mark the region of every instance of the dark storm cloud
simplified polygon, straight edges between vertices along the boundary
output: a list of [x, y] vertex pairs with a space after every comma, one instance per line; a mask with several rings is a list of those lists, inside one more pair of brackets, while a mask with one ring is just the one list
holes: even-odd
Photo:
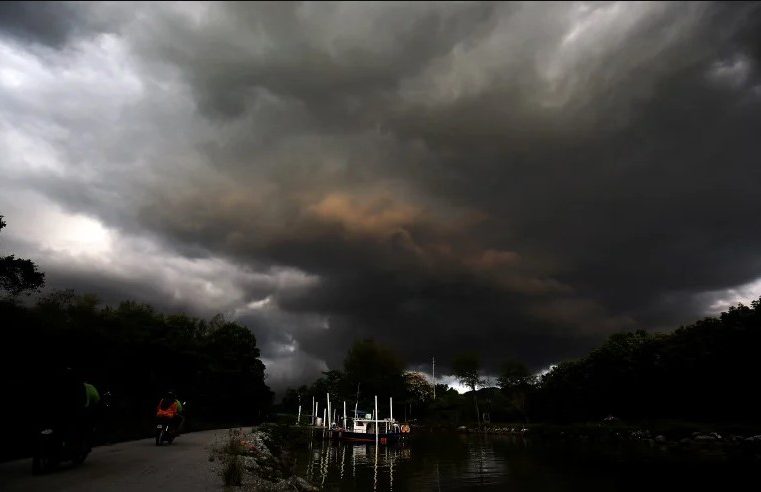
[[52, 47], [59, 47], [66, 43], [72, 36], [79, 34], [93, 27], [82, 8], [72, 3], [48, 1], [32, 2], [22, 2], [11, 1], [0, 3], [0, 35], [6, 34], [26, 42], [37, 43]]
[[[295, 380], [326, 364], [336, 366], [352, 339], [371, 336], [395, 346], [414, 364], [478, 349], [492, 368], [505, 356], [520, 357], [536, 368], [586, 351], [612, 332], [638, 328], [668, 329], [704, 314], [714, 294], [761, 278], [761, 234], [753, 221], [760, 206], [757, 129], [761, 126], [761, 10], [757, 3], [369, 4], [141, 4], [100, 46], [110, 57], [123, 57], [103, 74], [124, 85], [101, 93], [93, 101], [125, 100], [95, 122], [63, 112], [56, 118], [90, 135], [56, 147], [75, 174], [18, 177], [72, 211], [96, 216], [124, 234], [148, 235], [182, 258], [227, 263], [193, 273], [205, 282], [218, 283], [236, 266], [271, 275], [265, 285], [238, 277], [226, 287], [236, 301], [223, 303], [209, 293], [205, 306], [219, 303], [256, 327], [268, 358], [278, 359]], [[111, 6], [86, 8], [87, 18], [115, 19]], [[12, 95], [0, 102], [34, 108]], [[38, 132], [40, 115], [31, 115], [27, 126]], [[270, 274], [274, 267], [298, 273]], [[168, 286], [179, 280], [166, 272]], [[154, 295], [165, 300], [168, 287]]]
[[154, 36], [137, 41], [144, 53], [178, 65], [185, 71], [194, 89], [201, 108], [208, 116], [239, 117], [267, 93], [306, 104], [311, 112], [319, 111], [321, 125], [353, 126], [346, 118], [376, 118], [371, 112], [379, 102], [367, 97], [395, 90], [400, 78], [417, 72], [423, 64], [450, 51], [454, 45], [488, 26], [495, 6], [488, 4], [452, 5], [351, 5], [278, 2], [253, 4], [233, 3], [198, 14], [199, 20], [193, 23], [171, 14], [157, 15], [148, 27]]

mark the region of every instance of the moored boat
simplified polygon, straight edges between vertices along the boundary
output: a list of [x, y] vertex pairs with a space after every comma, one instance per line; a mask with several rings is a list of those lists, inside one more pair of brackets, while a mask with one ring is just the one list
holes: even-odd
[[[313, 399], [311, 420], [315, 430], [322, 433], [323, 438], [364, 443], [377, 443], [383, 445], [401, 441], [407, 438], [410, 433], [410, 426], [404, 423], [397, 422], [393, 417], [393, 399], [389, 397], [389, 417], [384, 419], [378, 419], [378, 408], [377, 395], [375, 399], [375, 409], [373, 413], [359, 412], [355, 403], [354, 417], [347, 417], [346, 402], [343, 402], [343, 419], [337, 416], [328, 393], [326, 397], [326, 405], [323, 411], [323, 418], [317, 417], [318, 413], [317, 403]], [[299, 415], [297, 422], [301, 417], [301, 407], [299, 407]]]
[[373, 420], [371, 414], [365, 414], [363, 418], [350, 418], [345, 421], [343, 427], [338, 427], [331, 429], [331, 438], [347, 441], [371, 443], [376, 441], [380, 444], [388, 444], [401, 441], [409, 435], [409, 426], [405, 424], [401, 424], [397, 422], [392, 418], [380, 420]]

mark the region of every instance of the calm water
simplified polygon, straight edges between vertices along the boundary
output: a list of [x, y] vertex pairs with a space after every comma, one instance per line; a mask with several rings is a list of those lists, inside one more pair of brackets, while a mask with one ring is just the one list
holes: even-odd
[[507, 436], [485, 436], [461, 434], [419, 435], [405, 445], [383, 446], [330, 443], [315, 438], [304, 448], [296, 452], [297, 472], [327, 490], [498, 490], [521, 491], [701, 490], [748, 490], [749, 483], [758, 485], [761, 475], [760, 461], [752, 457], [730, 457], [717, 450], [690, 451], [670, 450], [641, 443], [603, 446], [580, 443], [538, 442]]

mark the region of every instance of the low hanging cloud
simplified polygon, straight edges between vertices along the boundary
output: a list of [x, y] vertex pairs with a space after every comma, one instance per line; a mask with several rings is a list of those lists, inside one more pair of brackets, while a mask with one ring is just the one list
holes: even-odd
[[[581, 3], [558, 4], [482, 3], [358, 4], [354, 3], [72, 4], [3, 4], [0, 27], [0, 209], [8, 218], [6, 245], [37, 259], [53, 285], [98, 291], [106, 298], [137, 297], [168, 309], [183, 309], [202, 315], [222, 311], [247, 323], [259, 338], [278, 387], [297, 383], [339, 363], [352, 340], [370, 336], [396, 347], [414, 367], [434, 357], [444, 362], [462, 350], [478, 350], [490, 369], [505, 357], [519, 357], [537, 369], [584, 352], [614, 332], [633, 329], [669, 329], [739, 299], [751, 298], [761, 274], [761, 235], [753, 224], [759, 206], [756, 128], [761, 127], [761, 10], [756, 3]], [[63, 222], [70, 233], [45, 238], [46, 220]], [[95, 235], [89, 246], [65, 246], [65, 242]]]

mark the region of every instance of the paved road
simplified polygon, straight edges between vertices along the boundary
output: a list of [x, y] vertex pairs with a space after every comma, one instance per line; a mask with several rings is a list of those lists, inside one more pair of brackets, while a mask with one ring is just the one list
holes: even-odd
[[0, 464], [0, 492], [26, 491], [30, 492], [41, 491], [129, 491], [146, 492], [157, 490], [164, 492], [177, 491], [217, 491], [223, 489], [221, 480], [213, 470], [217, 464], [208, 462], [211, 446], [221, 442], [228, 435], [225, 429], [184, 434], [175, 440], [171, 446], [156, 447], [152, 439], [127, 442], [94, 448], [83, 465], [74, 468], [66, 466], [50, 474], [35, 476], [31, 474], [31, 459]]

